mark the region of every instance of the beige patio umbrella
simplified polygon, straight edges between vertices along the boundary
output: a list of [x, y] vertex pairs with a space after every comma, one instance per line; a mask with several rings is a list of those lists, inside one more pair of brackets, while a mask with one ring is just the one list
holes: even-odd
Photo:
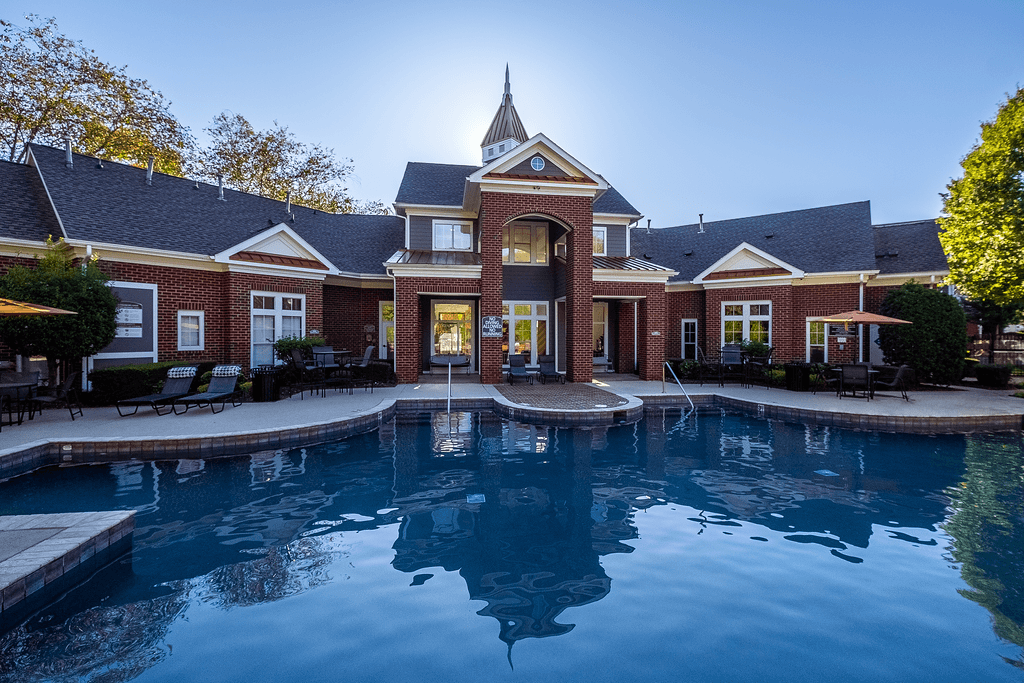
[[[848, 330], [851, 325], [871, 325], [894, 324], [912, 324], [912, 322], [872, 313], [856, 310], [849, 311], [815, 318], [812, 320], [830, 323], [841, 323], [846, 325]], [[858, 341], [858, 357], [863, 362], [863, 341]]]
[[77, 312], [60, 309], [43, 305], [17, 301], [8, 299], [0, 298], [0, 317], [25, 316], [77, 315]]

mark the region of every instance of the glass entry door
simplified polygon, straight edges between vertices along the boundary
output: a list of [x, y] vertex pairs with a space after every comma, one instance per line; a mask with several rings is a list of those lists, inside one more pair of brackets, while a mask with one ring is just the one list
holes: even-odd
[[469, 357], [471, 372], [473, 367], [473, 308], [470, 302], [434, 300], [432, 304], [433, 345], [432, 356], [456, 355]]

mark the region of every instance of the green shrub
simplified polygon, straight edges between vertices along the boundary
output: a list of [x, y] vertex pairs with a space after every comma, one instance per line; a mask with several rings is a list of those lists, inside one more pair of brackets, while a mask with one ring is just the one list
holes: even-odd
[[92, 392], [91, 402], [98, 405], [112, 404], [117, 401], [146, 395], [160, 391], [169, 368], [179, 366], [193, 364], [179, 361], [119, 366], [100, 369], [89, 373], [89, 379], [92, 384]]
[[988, 387], [1001, 388], [1005, 387], [1009, 382], [1013, 369], [1013, 365], [983, 365], [979, 364], [975, 369], [975, 373], [979, 385]]
[[763, 342], [757, 341], [752, 341], [748, 339], [743, 339], [740, 345], [741, 350], [751, 356], [758, 357], [764, 357], [768, 356], [771, 347]]
[[880, 325], [879, 340], [886, 364], [896, 366], [906, 364], [914, 368], [919, 380], [947, 385], [960, 379], [962, 367], [967, 349], [966, 317], [959, 303], [954, 297], [911, 281], [889, 292], [881, 306], [881, 314], [909, 321], [913, 324]]
[[304, 337], [287, 336], [277, 340], [273, 345], [276, 354], [279, 359], [283, 361], [290, 361], [292, 350], [296, 348], [301, 350], [304, 358], [311, 359], [312, 355], [311, 351], [313, 347], [324, 346], [326, 341], [321, 337], [314, 336]]

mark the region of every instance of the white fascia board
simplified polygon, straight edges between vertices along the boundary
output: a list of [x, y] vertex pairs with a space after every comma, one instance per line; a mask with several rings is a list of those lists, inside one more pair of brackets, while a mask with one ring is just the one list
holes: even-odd
[[794, 282], [794, 285], [805, 286], [811, 286], [825, 284], [841, 284], [860, 283], [863, 275], [865, 282], [879, 272], [875, 270], [873, 271], [855, 271], [839, 272], [817, 273], [806, 273], [800, 282]]
[[775, 266], [790, 271], [790, 275], [778, 276], [771, 276], [767, 278], [746, 278], [731, 280], [714, 280], [714, 282], [726, 282], [747, 281], [766, 279], [777, 279], [782, 278], [786, 279], [801, 278], [805, 276], [803, 271], [746, 242], [742, 242], [694, 278], [693, 283], [704, 283], [704, 278], [711, 274], [734, 256], [743, 251], [748, 251], [764, 259]]
[[337, 275], [330, 275], [325, 278], [324, 284], [328, 285], [349, 287], [359, 289], [393, 289], [394, 285], [393, 279], [389, 276], [385, 275], [379, 275], [338, 273]]
[[481, 279], [482, 266], [478, 265], [460, 266], [447, 265], [443, 266], [420, 264], [393, 264], [389, 265], [385, 263], [389, 276], [400, 277], [424, 277], [448, 279]]
[[[545, 149], [553, 157], [552, 161], [561, 167], [559, 161], [564, 162], [571, 170], [594, 180], [598, 189], [602, 191], [608, 189], [608, 184], [601, 176], [584, 165], [548, 138], [542, 133], [538, 133], [523, 144], [518, 146], [505, 155], [494, 160], [469, 176], [469, 183], [480, 183], [489, 172], [501, 173], [515, 166], [532, 155]], [[520, 183], [536, 184], [529, 181], [516, 181]]]
[[442, 218], [457, 218], [476, 219], [478, 214], [474, 211], [467, 210], [460, 206], [407, 205], [406, 204], [405, 209], [407, 216], [441, 217]]
[[[871, 280], [866, 283], [870, 286], [871, 283], [882, 284], [881, 280], [908, 280], [912, 279], [920, 281], [921, 278], [946, 278], [949, 274], [948, 270], [930, 271], [906, 273], [898, 273], [881, 275], [877, 275]], [[885, 282], [886, 286], [891, 283]]]
[[600, 225], [608, 225], [627, 226], [639, 219], [642, 216], [636, 215], [615, 214], [601, 213], [593, 213], [593, 223], [595, 226]]
[[212, 260], [211, 255], [174, 251], [143, 247], [75, 239], [65, 240], [68, 245], [76, 248], [76, 256], [80, 247], [83, 251], [91, 245], [95, 254], [97, 250], [103, 250], [107, 254], [101, 254], [100, 258], [122, 257], [115, 260], [127, 260], [138, 263], [152, 263], [158, 261], [185, 261], [209, 264]]
[[68, 236], [62, 220], [53, 201], [47, 185], [37, 162], [34, 158], [33, 150], [30, 144], [26, 163], [36, 169], [36, 172], [42, 182], [50, 207], [53, 211], [56, 218], [62, 234], [61, 236], [66, 240]]
[[676, 283], [668, 283], [666, 286], [666, 292], [676, 292], [699, 291], [704, 291], [704, 286], [690, 282], [678, 282]]
[[[239, 262], [230, 259], [231, 255], [246, 250], [250, 247], [263, 241], [272, 236], [279, 234], [284, 234], [297, 243], [301, 248], [306, 250], [317, 260], [328, 267], [328, 273], [337, 273], [339, 269], [311, 245], [307, 242], [285, 223], [280, 223], [263, 231], [248, 239], [214, 255], [214, 262], [234, 264]], [[322, 271], [312, 269], [287, 266], [272, 266], [268, 264], [263, 265], [270, 268], [301, 272], [304, 271], [314, 273]]]
[[593, 269], [592, 281], [612, 282], [666, 283], [672, 277], [679, 274], [675, 271], [628, 271], [604, 269]]
[[741, 287], [763, 287], [787, 285], [793, 285], [793, 276], [781, 275], [772, 277], [758, 278], [750, 278], [727, 280], [714, 280], [702, 283], [704, 289], [727, 289]]
[[489, 179], [479, 185], [480, 190], [498, 193], [575, 196], [594, 197], [597, 190], [596, 185], [587, 185], [560, 183], [548, 183], [536, 181]]

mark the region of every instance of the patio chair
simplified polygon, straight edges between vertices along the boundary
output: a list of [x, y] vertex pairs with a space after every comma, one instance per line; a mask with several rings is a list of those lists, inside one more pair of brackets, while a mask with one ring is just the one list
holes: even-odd
[[556, 380], [564, 384], [565, 382], [565, 376], [557, 371], [555, 361], [554, 355], [542, 355], [538, 356], [539, 372], [539, 377], [544, 385], [548, 379]]
[[373, 355], [377, 347], [374, 345], [368, 345], [365, 350], [361, 359], [357, 361], [354, 360], [345, 366], [351, 373], [351, 377], [350, 382], [353, 387], [359, 386], [365, 389], [370, 388], [372, 392], [374, 382], [368, 376], [370, 366], [373, 359]]
[[763, 356], [753, 356], [747, 357], [744, 366], [744, 374], [745, 382], [748, 386], [752, 386], [755, 381], [763, 381], [767, 389], [771, 389], [771, 359], [774, 348], [769, 346], [767, 355]]
[[297, 383], [293, 385], [298, 387], [300, 391], [300, 400], [304, 398], [304, 391], [308, 389], [312, 394], [315, 390], [325, 396], [326, 382], [326, 374], [320, 364], [316, 361], [310, 361], [303, 358], [301, 349], [293, 348], [291, 352], [291, 364], [297, 375]]
[[6, 398], [1, 403], [6, 404], [8, 413], [8, 424], [14, 424], [13, 411], [17, 410], [18, 416], [17, 423], [22, 425], [26, 411], [30, 420], [34, 417], [36, 406], [34, 399], [39, 380], [40, 371], [25, 372], [3, 371], [0, 374], [0, 383], [21, 386], [10, 386], [0, 389], [0, 394]]
[[[220, 365], [213, 368], [211, 381], [208, 387], [207, 391], [175, 400], [172, 404], [172, 409], [176, 415], [184, 414], [193, 406], [200, 408], [208, 405], [214, 414], [223, 411], [228, 400], [236, 407], [241, 404], [239, 400], [238, 381], [241, 370], [239, 365]], [[217, 410], [214, 405], [219, 402], [222, 409]], [[185, 408], [181, 412], [177, 411], [179, 407]]]
[[[172, 404], [175, 400], [188, 396], [197, 371], [197, 366], [178, 366], [168, 369], [167, 377], [160, 392], [135, 398], [121, 400], [116, 402], [117, 411], [122, 417], [136, 414], [140, 406], [148, 406], [154, 409], [158, 415], [165, 415], [172, 412]], [[121, 408], [133, 407], [135, 409], [130, 413], [124, 413]]]
[[745, 371], [743, 365], [743, 355], [740, 345], [736, 344], [728, 344], [722, 347], [721, 352], [720, 361], [718, 369], [720, 386], [724, 386], [724, 382], [727, 377], [734, 379], [738, 377], [741, 381], [745, 381]]
[[361, 360], [357, 361], [353, 360], [344, 366], [350, 369], [365, 368], [369, 365], [373, 352], [376, 347], [372, 345], [366, 346], [366, 348]]
[[858, 390], [862, 391], [865, 398], [870, 400], [871, 396], [871, 384], [870, 379], [869, 366], [861, 364], [848, 364], [840, 366], [839, 387], [838, 394], [841, 399], [843, 395], [849, 395], [855, 398]]
[[336, 362], [334, 351], [332, 346], [325, 346], [321, 347], [312, 347], [312, 353], [317, 363], [328, 376], [341, 370], [342, 366]]
[[44, 395], [36, 395], [32, 399], [37, 411], [41, 413], [44, 405], [55, 405], [60, 402], [64, 402], [69, 411], [73, 422], [76, 415], [83, 416], [82, 406], [77, 389], [77, 383], [80, 373], [72, 371], [59, 386], [54, 388], [53, 393]]
[[515, 378], [526, 379], [531, 385], [535, 382], [532, 374], [527, 372], [526, 367], [526, 357], [522, 354], [509, 354], [509, 369], [507, 375], [509, 383], [514, 384]]
[[876, 391], [880, 388], [891, 390], [897, 390], [901, 392], [903, 398], [909, 402], [909, 397], [906, 390], [912, 372], [912, 368], [906, 364], [900, 366], [893, 380], [889, 382], [881, 381], [874, 382], [874, 388]]

